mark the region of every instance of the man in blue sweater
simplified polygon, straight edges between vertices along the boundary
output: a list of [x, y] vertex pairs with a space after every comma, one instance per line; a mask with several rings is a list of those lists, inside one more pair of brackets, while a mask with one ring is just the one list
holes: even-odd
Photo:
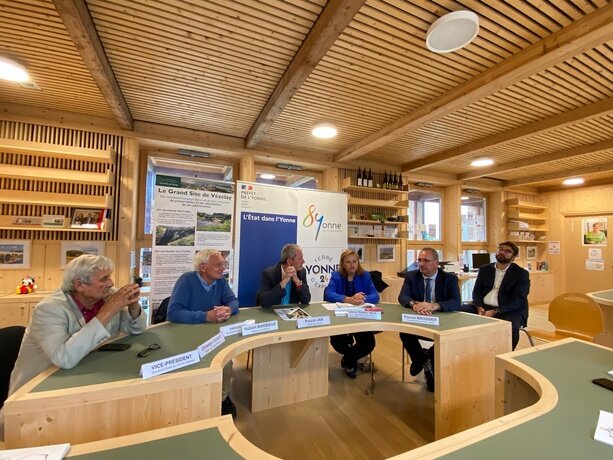
[[[227, 263], [220, 251], [206, 250], [197, 253], [194, 259], [194, 271], [182, 274], [175, 284], [169, 303], [167, 319], [171, 322], [195, 324], [204, 323], [221, 323], [228, 320], [230, 316], [239, 313], [238, 300], [223, 275]], [[232, 360], [225, 365], [223, 372], [222, 395], [222, 415], [230, 414], [236, 418], [236, 408], [229, 396], [232, 373]]]

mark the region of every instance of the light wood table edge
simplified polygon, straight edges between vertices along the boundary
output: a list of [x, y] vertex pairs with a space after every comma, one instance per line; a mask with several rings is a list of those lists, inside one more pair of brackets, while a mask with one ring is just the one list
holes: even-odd
[[[520, 425], [541, 416], [554, 409], [558, 402], [558, 392], [551, 382], [537, 371], [514, 359], [519, 356], [573, 341], [578, 339], [566, 339], [540, 346], [507, 353], [496, 357], [497, 371], [508, 371], [521, 378], [533, 388], [540, 396], [539, 400], [533, 405], [507, 415], [502, 416], [488, 422], [410, 451], [389, 458], [394, 460], [435, 459]], [[503, 386], [504, 382], [497, 381], [497, 386]]]
[[76, 444], [72, 446], [67, 457], [94, 453], [112, 449], [126, 447], [193, 432], [211, 428], [217, 428], [223, 438], [235, 452], [245, 458], [254, 459], [278, 459], [278, 458], [262, 450], [248, 441], [238, 430], [232, 420], [231, 416], [227, 415], [164, 428], [108, 439], [88, 443]]

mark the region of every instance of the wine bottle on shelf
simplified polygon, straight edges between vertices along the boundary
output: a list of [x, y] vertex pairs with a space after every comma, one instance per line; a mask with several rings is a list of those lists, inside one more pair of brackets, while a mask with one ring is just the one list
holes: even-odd
[[384, 189], [389, 189], [389, 184], [388, 179], [387, 172], [384, 172], [384, 175], [382, 187]]
[[398, 177], [398, 176], [395, 172], [394, 174], [393, 182], [394, 184], [394, 190], [399, 190]]
[[358, 168], [357, 181], [357, 186], [363, 186], [363, 179], [362, 172], [361, 168]]
[[370, 167], [368, 173], [367, 186], [369, 187], [373, 187], [373, 178], [372, 173]]
[[404, 186], [402, 179], [402, 175], [400, 172], [399, 176], [398, 185], [398, 190], [403, 190]]

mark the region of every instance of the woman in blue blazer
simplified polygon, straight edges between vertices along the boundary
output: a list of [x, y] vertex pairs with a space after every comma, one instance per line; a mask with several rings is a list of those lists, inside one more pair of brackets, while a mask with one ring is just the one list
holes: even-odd
[[[332, 273], [330, 281], [324, 292], [324, 301], [348, 303], [354, 305], [359, 305], [365, 303], [378, 303], [380, 298], [368, 272], [361, 266], [357, 252], [351, 249], [346, 249], [341, 253], [339, 266], [339, 270]], [[374, 332], [357, 333], [332, 336], [330, 340], [332, 346], [338, 353], [342, 354], [341, 365], [349, 378], [357, 378], [357, 361], [372, 352], [375, 346]]]

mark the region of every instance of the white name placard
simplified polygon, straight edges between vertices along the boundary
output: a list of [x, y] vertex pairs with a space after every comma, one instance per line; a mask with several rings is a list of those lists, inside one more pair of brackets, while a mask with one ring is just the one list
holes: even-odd
[[140, 372], [144, 380], [145, 379], [159, 375], [200, 362], [198, 350], [192, 350], [192, 351], [185, 353], [165, 358], [151, 363], [143, 364]]
[[317, 317], [299, 318], [297, 321], [297, 328], [303, 328], [319, 326], [328, 325], [330, 324], [330, 316], [319, 316]]
[[199, 353], [199, 356], [201, 359], [210, 352], [226, 341], [222, 333], [220, 332], [199, 346], [197, 349]]
[[278, 323], [277, 319], [272, 321], [265, 322], [259, 323], [246, 325], [242, 327], [242, 335], [245, 336], [269, 331], [278, 330]]
[[402, 314], [402, 322], [421, 324], [433, 325], [440, 326], [440, 318], [436, 316], [419, 315], [409, 314]]
[[249, 324], [255, 324], [255, 320], [251, 319], [245, 321], [231, 325], [221, 326], [219, 330], [225, 338], [226, 337], [239, 334], [242, 331], [242, 327]]
[[349, 311], [348, 314], [348, 318], [361, 319], [377, 320], [381, 320], [381, 312], [379, 311]]

